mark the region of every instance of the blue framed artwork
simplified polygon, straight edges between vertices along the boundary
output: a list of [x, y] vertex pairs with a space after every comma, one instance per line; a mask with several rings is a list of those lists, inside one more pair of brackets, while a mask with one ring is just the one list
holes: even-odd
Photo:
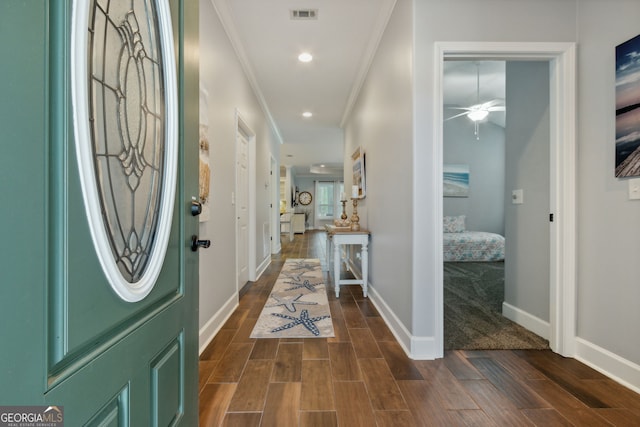
[[625, 177], [640, 176], [640, 34], [616, 47], [616, 86], [615, 168], [615, 177]]
[[443, 167], [443, 193], [444, 197], [468, 197], [469, 187], [469, 166], [461, 164], [445, 164]]

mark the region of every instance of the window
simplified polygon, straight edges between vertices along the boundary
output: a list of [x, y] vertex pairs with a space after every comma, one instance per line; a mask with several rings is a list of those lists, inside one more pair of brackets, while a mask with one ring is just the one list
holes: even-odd
[[331, 220], [336, 217], [341, 213], [340, 200], [340, 195], [343, 191], [344, 185], [342, 181], [316, 181], [315, 214], [316, 220]]

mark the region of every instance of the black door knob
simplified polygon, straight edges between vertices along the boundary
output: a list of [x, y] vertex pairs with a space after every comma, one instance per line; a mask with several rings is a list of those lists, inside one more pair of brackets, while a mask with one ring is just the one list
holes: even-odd
[[202, 212], [202, 204], [199, 202], [195, 200], [192, 200], [191, 205], [191, 212], [192, 216], [197, 216], [201, 214]]
[[204, 248], [209, 248], [211, 244], [211, 240], [199, 240], [197, 235], [192, 235], [191, 242], [191, 250], [195, 252], [196, 251], [201, 247]]

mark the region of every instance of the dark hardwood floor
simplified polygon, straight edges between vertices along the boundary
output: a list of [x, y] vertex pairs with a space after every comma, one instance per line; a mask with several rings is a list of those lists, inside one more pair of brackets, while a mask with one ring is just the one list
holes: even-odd
[[271, 265], [258, 281], [245, 287], [239, 306], [200, 357], [200, 426], [367, 426], [640, 426], [640, 396], [581, 363], [557, 355], [549, 351], [448, 351], [443, 359], [431, 361], [413, 361], [408, 358], [368, 299], [364, 299], [359, 286], [344, 286], [338, 300], [331, 289], [328, 294], [336, 338], [300, 339], [249, 339], [252, 329], [286, 258], [320, 258], [324, 263], [325, 235], [321, 231], [296, 235], [293, 242], [283, 241], [283, 252], [273, 257]]

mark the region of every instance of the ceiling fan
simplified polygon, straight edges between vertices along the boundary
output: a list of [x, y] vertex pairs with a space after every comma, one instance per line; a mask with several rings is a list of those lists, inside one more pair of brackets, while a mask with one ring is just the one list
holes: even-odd
[[479, 139], [478, 127], [480, 122], [486, 119], [491, 112], [501, 111], [505, 111], [505, 106], [503, 100], [499, 99], [495, 99], [482, 103], [480, 101], [480, 77], [479, 64], [476, 63], [477, 78], [476, 83], [476, 104], [466, 107], [448, 107], [448, 109], [457, 110], [463, 110], [463, 112], [448, 118], [445, 121], [451, 120], [459, 117], [466, 116], [472, 121], [474, 122], [476, 139]]

